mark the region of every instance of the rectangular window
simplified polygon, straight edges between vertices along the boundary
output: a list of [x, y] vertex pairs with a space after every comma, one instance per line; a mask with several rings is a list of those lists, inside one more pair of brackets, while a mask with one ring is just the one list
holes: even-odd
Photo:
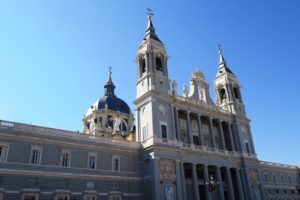
[[60, 194], [56, 195], [56, 196], [55, 200], [69, 200], [69, 195], [65, 194]]
[[91, 169], [96, 169], [96, 160], [97, 156], [96, 158], [96, 153], [89, 153], [88, 156], [88, 168]]
[[265, 178], [265, 182], [268, 182], [268, 178], [267, 174], [264, 174]]
[[69, 151], [62, 151], [61, 158], [61, 166], [64, 167], [68, 167], [70, 166], [71, 156], [71, 152]]
[[200, 145], [199, 141], [199, 137], [194, 135], [193, 138], [193, 142], [194, 144], [199, 146]]
[[84, 198], [84, 200], [97, 200], [97, 197], [94, 195], [85, 195]]
[[247, 153], [250, 153], [250, 148], [248, 142], [245, 142], [245, 145]]
[[118, 156], [113, 156], [112, 161], [112, 171], [120, 171], [120, 157]]
[[30, 164], [39, 165], [40, 165], [41, 160], [41, 156], [42, 148], [40, 147], [34, 146], [33, 145], [31, 149], [30, 160]]
[[161, 124], [161, 136], [163, 139], [167, 139], [167, 125], [165, 124]]
[[0, 162], [6, 162], [8, 151], [8, 147], [10, 147], [6, 144], [0, 144]]
[[88, 181], [86, 184], [86, 188], [90, 189], [94, 189], [95, 185], [95, 182], [93, 181]]
[[22, 195], [22, 200], [37, 200], [38, 199], [38, 195], [33, 193], [27, 193], [29, 194], [26, 193]]
[[112, 196], [111, 195], [110, 200], [121, 200], [121, 197], [119, 196]]
[[277, 176], [273, 175], [273, 179], [275, 183], [277, 182], [276, 177]]
[[142, 130], [143, 136], [143, 140], [146, 140], [148, 137], [147, 126], [143, 126]]

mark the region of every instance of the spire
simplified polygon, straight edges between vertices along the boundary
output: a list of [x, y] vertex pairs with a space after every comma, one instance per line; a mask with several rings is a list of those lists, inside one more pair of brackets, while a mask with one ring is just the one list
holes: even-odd
[[114, 93], [115, 86], [113, 82], [112, 81], [112, 73], [111, 69], [113, 68], [109, 67], [108, 74], [109, 78], [108, 76], [108, 80], [104, 86], [105, 90], [105, 96], [115, 96]]
[[221, 46], [219, 43], [218, 47], [219, 45], [219, 70], [224, 69], [224, 71], [229, 73], [233, 74], [233, 73], [229, 68], [227, 65], [227, 64], [223, 55], [222, 48], [221, 50]]
[[146, 40], [150, 38], [155, 40], [161, 43], [162, 43], [160, 39], [158, 37], [155, 32], [155, 29], [152, 22], [152, 16], [154, 15], [150, 9], [148, 9], [149, 13], [148, 14], [148, 23], [145, 36], [143, 40]]

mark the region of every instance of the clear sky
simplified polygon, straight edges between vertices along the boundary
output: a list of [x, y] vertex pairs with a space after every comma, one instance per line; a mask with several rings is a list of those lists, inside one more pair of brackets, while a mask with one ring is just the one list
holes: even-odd
[[300, 0], [276, 1], [272, 0], [232, 1], [203, 1], [155, 0], [151, 1], [131, 0], [111, 0], [103, 1], [95, 0], [83, 1], [69, 0], [27, 1], [1, 0], [0, 8], [0, 119], [70, 130], [82, 130], [82, 119], [88, 107], [104, 93], [103, 86], [107, 78], [107, 68], [112, 65], [113, 73], [113, 80], [116, 86], [116, 94], [128, 103], [134, 113], [135, 85], [137, 78], [137, 67], [135, 61], [137, 49], [143, 38], [147, 22], [146, 9], [150, 5], [154, 12], [153, 22], [159, 37], [165, 44], [169, 57], [169, 79], [176, 79], [180, 90], [183, 84], [188, 84], [193, 70], [198, 67], [204, 72], [209, 83], [212, 99], [215, 99], [213, 82], [218, 68], [218, 43], [222, 44], [223, 52], [228, 65], [237, 76], [242, 86], [242, 94], [248, 116], [251, 120], [252, 132], [258, 157], [262, 160], [291, 164], [300, 165], [299, 151], [300, 137], [300, 97], [299, 82], [300, 66], [299, 62], [300, 48]]

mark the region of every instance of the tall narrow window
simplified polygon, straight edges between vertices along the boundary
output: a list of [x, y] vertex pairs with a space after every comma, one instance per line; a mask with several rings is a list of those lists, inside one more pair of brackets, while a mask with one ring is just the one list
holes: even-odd
[[96, 169], [96, 153], [89, 153], [88, 156], [88, 168], [91, 169]]
[[69, 200], [70, 199], [68, 194], [57, 194], [55, 200]]
[[120, 171], [120, 157], [118, 156], [113, 156], [112, 159], [112, 171]]
[[250, 153], [250, 148], [248, 142], [245, 142], [245, 145], [247, 153]]
[[264, 174], [265, 178], [265, 182], [268, 182], [268, 178], [267, 174]]
[[277, 176], [273, 175], [273, 181], [276, 183], [277, 182], [276, 177]]
[[146, 72], [146, 63], [144, 58], [143, 59], [142, 58], [140, 62], [141, 74], [142, 74]]
[[31, 150], [30, 159], [30, 164], [39, 165], [40, 165], [41, 159], [42, 148], [37, 146], [32, 146]]
[[121, 200], [121, 196], [118, 196], [114, 195], [110, 197], [110, 200]]
[[8, 144], [0, 144], [0, 162], [6, 162], [8, 151]]
[[165, 124], [161, 124], [161, 136], [163, 139], [167, 139], [168, 135], [167, 137], [167, 125]]
[[156, 58], [156, 70], [160, 71], [164, 70], [162, 68], [162, 62], [161, 58], [157, 57]]
[[38, 199], [38, 195], [34, 193], [26, 193], [22, 195], [22, 200], [37, 200]]
[[62, 150], [61, 159], [61, 166], [64, 167], [68, 167], [70, 166], [71, 156], [71, 152], [69, 151], [64, 150], [63, 152]]
[[239, 89], [236, 87], [233, 88], [234, 92], [234, 95], [236, 99], [239, 99]]
[[219, 90], [219, 93], [221, 101], [225, 100], [226, 98], [226, 92], [224, 88], [223, 88]]
[[97, 196], [95, 195], [85, 195], [84, 198], [84, 200], [97, 200]]

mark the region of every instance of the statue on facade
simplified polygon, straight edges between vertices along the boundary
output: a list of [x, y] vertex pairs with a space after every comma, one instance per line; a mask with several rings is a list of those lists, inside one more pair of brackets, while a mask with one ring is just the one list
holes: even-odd
[[176, 80], [173, 80], [172, 83], [172, 92], [173, 96], [176, 96], [177, 94], [177, 84]]
[[183, 96], [186, 97], [188, 96], [187, 87], [184, 83], [183, 88]]
[[117, 116], [116, 118], [115, 116], [114, 122], [113, 131], [116, 132], [120, 132], [120, 128], [121, 120], [119, 116]]
[[174, 200], [173, 189], [174, 188], [170, 185], [168, 186], [166, 186], [165, 190], [166, 200]]

